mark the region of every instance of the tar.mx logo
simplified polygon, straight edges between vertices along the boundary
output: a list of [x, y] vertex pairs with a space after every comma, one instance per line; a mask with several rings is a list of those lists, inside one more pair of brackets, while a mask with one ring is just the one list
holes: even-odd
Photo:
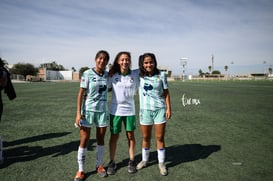
[[192, 98], [185, 97], [187, 96], [184, 94], [183, 95], [181, 99], [182, 103], [183, 106], [192, 105], [197, 105], [201, 104], [200, 99]]

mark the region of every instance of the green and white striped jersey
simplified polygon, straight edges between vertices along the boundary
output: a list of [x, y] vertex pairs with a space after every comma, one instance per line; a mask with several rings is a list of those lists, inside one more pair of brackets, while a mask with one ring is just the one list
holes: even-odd
[[97, 74], [94, 70], [95, 69], [89, 69], [84, 72], [82, 77], [81, 78], [80, 88], [81, 87], [86, 89], [86, 97], [83, 103], [82, 107], [82, 111], [86, 111], [103, 112], [107, 111], [107, 106], [108, 80], [108, 72], [104, 71], [104, 74], [101, 76]]
[[140, 109], [151, 110], [156, 110], [161, 108], [165, 108], [166, 106], [165, 100], [163, 95], [163, 91], [164, 89], [168, 89], [168, 86], [166, 74], [164, 72], [160, 72], [160, 74], [152, 76], [150, 76], [140, 77], [139, 95], [140, 105]]

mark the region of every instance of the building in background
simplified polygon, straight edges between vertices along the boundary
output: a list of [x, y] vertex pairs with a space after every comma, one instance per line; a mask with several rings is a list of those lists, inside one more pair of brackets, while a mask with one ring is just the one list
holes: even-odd
[[158, 66], [158, 68], [161, 72], [162, 71], [166, 73], [167, 77], [171, 77], [172, 75], [172, 71], [167, 68], [169, 67], [165, 66]]
[[27, 76], [26, 80], [27, 79], [29, 81], [57, 81], [55, 80], [64, 81], [75, 81], [79, 80], [79, 73], [71, 70], [64, 70], [60, 71], [54, 70], [48, 70], [45, 68], [39, 68], [39, 71], [37, 75], [35, 76]]

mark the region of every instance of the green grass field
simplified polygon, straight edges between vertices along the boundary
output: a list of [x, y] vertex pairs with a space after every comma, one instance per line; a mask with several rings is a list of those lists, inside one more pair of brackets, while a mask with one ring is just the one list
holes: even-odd
[[[120, 136], [116, 158], [119, 167], [116, 174], [102, 179], [121, 181], [133, 180], [137, 181], [166, 180], [183, 180], [187, 181], [196, 180], [206, 180], [210, 181], [219, 180], [233, 181], [250, 180], [273, 180], [273, 130], [273, 82], [267, 81], [195, 81], [191, 82], [169, 82], [173, 117], [168, 123], [166, 133], [167, 166], [170, 174], [164, 177], [159, 174], [157, 163], [156, 147], [154, 137], [152, 141], [152, 151], [149, 166], [133, 175], [127, 173], [128, 151], [124, 129]], [[43, 83], [14, 83], [17, 94], [16, 100], [10, 102], [3, 93], [4, 111], [0, 125], [0, 134], [4, 142], [3, 148], [4, 164], [0, 165], [0, 181], [16, 180], [67, 181], [72, 180], [77, 170], [77, 163], [76, 158], [79, 141], [79, 130], [73, 127], [76, 109], [76, 99], [79, 83], [59, 83], [45, 82]], [[87, 154], [86, 171], [88, 176], [87, 180], [102, 180], [95, 174], [95, 132], [92, 131], [89, 149]], [[141, 161], [141, 135], [139, 125], [136, 131], [136, 161]], [[109, 160], [108, 142], [110, 133], [108, 129], [105, 141], [106, 147], [104, 162], [106, 167]]]

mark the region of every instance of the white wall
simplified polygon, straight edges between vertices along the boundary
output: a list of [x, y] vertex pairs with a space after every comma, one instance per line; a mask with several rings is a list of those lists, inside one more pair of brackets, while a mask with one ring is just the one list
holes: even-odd
[[72, 71], [60, 71], [46, 70], [46, 80], [72, 80], [72, 73], [73, 75]]

